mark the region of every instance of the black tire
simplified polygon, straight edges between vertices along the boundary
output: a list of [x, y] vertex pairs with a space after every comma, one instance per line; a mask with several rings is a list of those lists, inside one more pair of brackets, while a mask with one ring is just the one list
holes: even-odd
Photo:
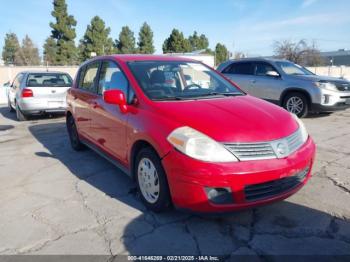
[[[303, 94], [299, 92], [290, 92], [292, 93], [288, 93], [284, 99], [283, 103], [283, 107], [288, 111], [295, 114], [300, 118], [306, 117], [308, 115], [309, 111], [309, 105], [307, 97]], [[293, 104], [293, 100], [302, 103], [300, 104], [302, 108], [303, 109], [295, 109], [295, 111], [290, 107], [292, 107], [291, 104]]]
[[[141, 200], [148, 209], [152, 211], [157, 213], [162, 212], [168, 210], [171, 206], [171, 200], [169, 188], [167, 179], [166, 174], [161, 163], [161, 161], [157, 153], [151, 148], [147, 147], [140, 150], [137, 155], [135, 163], [134, 174]], [[151, 161], [155, 168], [158, 176], [159, 192], [156, 202], [152, 203], [147, 200], [144, 196], [141, 190], [138, 172], [140, 161], [145, 158]]]
[[16, 116], [18, 121], [25, 121], [27, 120], [27, 116], [22, 112], [18, 104], [16, 102]]
[[77, 129], [75, 123], [73, 116], [68, 116], [66, 119], [66, 123], [67, 129], [69, 136], [71, 147], [76, 151], [80, 151], [84, 149], [85, 148], [84, 144], [81, 143]]
[[10, 112], [14, 112], [15, 110], [12, 106], [9, 98], [8, 100], [8, 104], [9, 110]]

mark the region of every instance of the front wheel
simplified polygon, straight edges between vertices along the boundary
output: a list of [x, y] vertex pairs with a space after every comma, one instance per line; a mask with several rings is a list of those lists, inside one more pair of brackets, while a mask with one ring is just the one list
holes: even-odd
[[171, 201], [169, 189], [167, 180], [166, 175], [161, 163], [160, 159], [154, 150], [150, 148], [143, 148], [137, 155], [135, 165], [135, 175], [138, 189], [140, 193], [141, 200], [147, 208], [155, 212], [161, 212], [166, 210], [171, 206]]
[[308, 101], [305, 95], [297, 92], [294, 92], [287, 95], [284, 100], [283, 107], [288, 111], [296, 115], [300, 118], [307, 116], [309, 110], [308, 109]]

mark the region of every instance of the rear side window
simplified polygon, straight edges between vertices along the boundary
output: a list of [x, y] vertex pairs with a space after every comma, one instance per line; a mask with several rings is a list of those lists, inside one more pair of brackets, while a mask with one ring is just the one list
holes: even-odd
[[85, 90], [89, 92], [96, 92], [96, 79], [99, 66], [99, 62], [95, 62], [88, 65], [81, 71], [80, 75], [79, 84], [79, 88]]
[[105, 90], [118, 89], [124, 92], [125, 95], [127, 95], [128, 89], [128, 82], [125, 76], [116, 63], [110, 61], [106, 61], [102, 63], [99, 80], [99, 85], [98, 92], [101, 96]]
[[28, 75], [27, 80], [26, 86], [29, 87], [69, 87], [72, 85], [72, 81], [71, 77], [67, 74], [51, 73], [32, 73]]
[[249, 75], [253, 75], [254, 73], [254, 67], [253, 63], [247, 62], [243, 62], [245, 63], [233, 63], [223, 70], [223, 73], [230, 74], [236, 74]]

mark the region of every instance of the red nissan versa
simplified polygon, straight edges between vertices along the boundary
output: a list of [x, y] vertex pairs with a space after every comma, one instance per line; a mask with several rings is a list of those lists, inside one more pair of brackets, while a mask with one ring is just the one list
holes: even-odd
[[114, 55], [95, 58], [84, 63], [80, 68], [72, 88], [68, 92], [67, 126], [72, 146], [75, 150], [81, 150], [85, 145], [95, 150], [135, 179], [142, 200], [147, 207], [154, 211], [163, 211], [172, 204], [177, 208], [203, 212], [218, 212], [239, 210], [284, 199], [298, 191], [310, 177], [315, 153], [315, 144], [308, 134], [303, 124], [298, 118], [279, 107], [246, 94], [234, 84], [214, 70], [199, 62], [189, 59], [166, 56], [124, 55]]

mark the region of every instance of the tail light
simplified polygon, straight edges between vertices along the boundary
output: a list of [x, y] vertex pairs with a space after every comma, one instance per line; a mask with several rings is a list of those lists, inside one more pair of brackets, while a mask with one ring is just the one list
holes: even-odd
[[33, 91], [31, 89], [25, 88], [22, 90], [22, 98], [31, 97], [33, 97]]

